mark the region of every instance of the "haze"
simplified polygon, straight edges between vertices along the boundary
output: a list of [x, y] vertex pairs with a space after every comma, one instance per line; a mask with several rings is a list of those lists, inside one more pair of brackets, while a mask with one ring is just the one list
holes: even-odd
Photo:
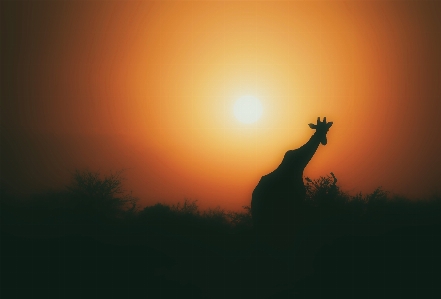
[[[74, 169], [87, 168], [105, 173], [125, 168], [126, 186], [145, 204], [178, 202], [185, 198], [197, 199], [201, 208], [219, 206], [234, 210], [250, 203], [252, 191], [261, 177], [278, 166], [287, 150], [297, 148], [306, 142], [313, 132], [307, 124], [323, 116], [335, 123], [328, 135], [328, 145], [320, 146], [304, 175], [314, 178], [334, 172], [343, 190], [351, 192], [369, 192], [378, 187], [413, 198], [428, 196], [441, 191], [441, 138], [439, 133], [441, 105], [441, 4], [434, 1], [353, 2], [185, 1], [1, 1], [1, 183], [3, 188], [24, 194], [64, 187]], [[245, 124], [237, 121], [233, 113], [233, 103], [243, 94], [255, 95], [266, 109], [257, 123]]]

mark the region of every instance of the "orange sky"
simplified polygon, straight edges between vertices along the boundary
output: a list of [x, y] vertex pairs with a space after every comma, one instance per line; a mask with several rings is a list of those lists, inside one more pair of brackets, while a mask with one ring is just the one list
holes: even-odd
[[[1, 129], [1, 186], [23, 190], [40, 190], [63, 185], [73, 169], [86, 167], [103, 172], [125, 168], [128, 188], [146, 204], [162, 201], [170, 203], [186, 198], [197, 199], [201, 207], [221, 206], [232, 210], [250, 203], [251, 193], [261, 176], [277, 167], [286, 151], [301, 146], [313, 133], [307, 124], [324, 115], [335, 124], [328, 134], [328, 145], [320, 147], [304, 174], [313, 178], [334, 172], [344, 190], [351, 192], [370, 192], [377, 186], [412, 197], [441, 192], [441, 138], [439, 133], [441, 105], [441, 5], [435, 1], [347, 1], [343, 2], [317, 1], [195, 1], [11, 1], [1, 3], [2, 52]], [[240, 124], [233, 116], [233, 102], [243, 94], [251, 94], [260, 99], [264, 107], [263, 117], [253, 125]]]

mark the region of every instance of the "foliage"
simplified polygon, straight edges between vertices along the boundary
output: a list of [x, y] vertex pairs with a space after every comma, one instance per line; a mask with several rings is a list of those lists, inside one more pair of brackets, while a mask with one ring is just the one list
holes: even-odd
[[190, 215], [199, 215], [199, 212], [197, 204], [197, 200], [191, 201], [191, 203], [189, 199], [185, 199], [183, 203], [182, 204], [179, 202], [176, 204], [172, 205], [171, 210], [177, 213], [185, 214]]
[[[227, 211], [218, 206], [201, 212], [196, 200], [186, 199], [182, 202], [170, 205], [160, 203], [138, 210], [137, 199], [123, 188], [124, 179], [121, 171], [104, 175], [97, 172], [76, 170], [72, 175], [72, 180], [64, 191], [35, 195], [32, 200], [19, 206], [14, 201], [6, 192], [2, 191], [3, 208], [2, 213], [2, 223], [27, 224], [111, 224], [115, 223], [124, 224], [139, 229], [153, 230], [160, 234], [191, 237], [200, 240], [222, 240], [219, 236], [239, 234], [251, 235], [253, 228], [250, 207], [245, 205], [242, 211]], [[428, 224], [439, 223], [441, 208], [441, 201], [439, 196], [430, 200], [411, 201], [403, 197], [395, 196], [379, 187], [370, 193], [350, 195], [342, 191], [338, 185], [336, 176], [332, 173], [314, 180], [306, 178], [306, 193], [305, 204], [301, 206], [296, 215], [300, 225], [304, 228], [318, 224], [338, 224], [342, 227], [358, 224], [380, 224], [404, 224], [415, 223]], [[11, 198], [6, 203], [5, 198]]]
[[138, 199], [134, 197], [123, 188], [123, 182], [122, 171], [101, 176], [99, 172], [93, 172], [86, 170], [82, 171], [76, 170], [73, 174], [71, 184], [67, 186], [68, 200], [68, 207], [73, 211], [82, 215], [84, 221], [88, 221], [93, 219], [97, 220], [121, 218], [125, 216], [129, 216], [136, 213]]
[[307, 199], [311, 200], [318, 204], [324, 200], [334, 200], [343, 194], [340, 189], [336, 184], [337, 180], [335, 176], [332, 172], [327, 176], [322, 176], [317, 179], [313, 180], [307, 177], [305, 178], [307, 182], [305, 186], [306, 190]]
[[231, 212], [227, 213], [227, 216], [231, 224], [236, 227], [244, 227], [242, 228], [250, 227], [252, 226], [251, 207], [249, 206], [243, 206], [242, 208], [246, 211], [244, 212]]
[[246, 212], [238, 212], [226, 211], [220, 207], [210, 208], [201, 212], [197, 204], [197, 200], [193, 200], [185, 199], [184, 202], [179, 202], [170, 206], [159, 203], [145, 208], [137, 214], [139, 220], [145, 223], [168, 224], [172, 223], [189, 224], [195, 224], [204, 226], [221, 227], [228, 229], [240, 226], [243, 227], [250, 227], [252, 222], [251, 217], [250, 207], [248, 206], [243, 207]]
[[[65, 273], [72, 274], [72, 281], [77, 284], [78, 263], [84, 270], [81, 274], [89, 280], [102, 276], [106, 279], [115, 275], [120, 279], [109, 279], [108, 289], [112, 290], [114, 282], [126, 279], [128, 271], [144, 276], [138, 280], [163, 294], [164, 290], [177, 287], [172, 284], [179, 273], [183, 277], [190, 272], [202, 271], [203, 275], [224, 285], [227, 276], [237, 291], [238, 281], [248, 280], [247, 284], [252, 290], [256, 284], [255, 278], [264, 275], [280, 286], [280, 280], [290, 276], [279, 270], [282, 264], [285, 270], [287, 260], [281, 254], [257, 243], [249, 206], [244, 206], [241, 212], [226, 211], [220, 207], [200, 211], [196, 200], [187, 199], [173, 205], [159, 203], [141, 209], [137, 209], [137, 199], [124, 190], [121, 172], [105, 175], [88, 171], [76, 171], [66, 190], [35, 195], [30, 201], [18, 203], [12, 194], [0, 188], [1, 202], [0, 217], [2, 232], [12, 233], [2, 247], [9, 251], [7, 258], [15, 258], [13, 265], [31, 260], [27, 257], [38, 256], [44, 270], [50, 262], [52, 269], [59, 269], [59, 261], [46, 253], [55, 250], [66, 263]], [[441, 196], [435, 196], [430, 200], [412, 201], [385, 191], [380, 187], [369, 193], [350, 195], [340, 190], [335, 176], [331, 174], [314, 180], [306, 178], [306, 199], [296, 215], [302, 227], [294, 237], [303, 247], [299, 247], [300, 252], [301, 263], [311, 263], [313, 257], [321, 269], [299, 283], [309, 293], [318, 281], [329, 282], [330, 290], [339, 281], [347, 281], [358, 275], [364, 275], [360, 281], [364, 285], [375, 272], [374, 282], [385, 273], [385, 253], [393, 257], [395, 252], [402, 252], [404, 256], [414, 256], [415, 250], [423, 249], [430, 253], [437, 243], [433, 236], [439, 235], [441, 207]], [[34, 238], [23, 238], [23, 242], [14, 247], [15, 234], [20, 235], [26, 229]], [[398, 272], [395, 267], [399, 264], [394, 259], [391, 278]], [[33, 271], [37, 269], [35, 260], [28, 267]], [[401, 263], [405, 276], [408, 263]], [[427, 277], [432, 279], [433, 271], [431, 266]], [[51, 234], [57, 236], [64, 234], [62, 238], [50, 238]], [[180, 292], [170, 297], [185, 296]], [[364, 271], [363, 265], [368, 265], [369, 271]], [[339, 274], [346, 275], [344, 279], [339, 280]], [[314, 256], [307, 262], [311, 251]], [[15, 253], [26, 252], [22, 257]], [[194, 292], [189, 289], [189, 294], [194, 297]], [[399, 227], [391, 234], [390, 229]], [[268, 286], [262, 279], [264, 289]], [[114, 271], [109, 274], [109, 265]], [[385, 288], [381, 281], [380, 290]]]

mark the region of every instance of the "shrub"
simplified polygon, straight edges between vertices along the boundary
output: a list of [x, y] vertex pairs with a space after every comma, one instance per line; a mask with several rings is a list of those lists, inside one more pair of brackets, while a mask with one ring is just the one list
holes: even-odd
[[97, 172], [92, 172], [87, 170], [81, 171], [77, 170], [73, 173], [71, 185], [67, 186], [68, 198], [68, 209], [75, 213], [76, 217], [81, 216], [84, 221], [96, 220], [113, 219], [121, 218], [135, 213], [137, 209], [137, 203], [138, 199], [134, 197], [123, 188], [123, 182], [122, 171], [108, 174], [103, 177]]
[[199, 215], [199, 212], [197, 204], [197, 200], [191, 201], [187, 199], [185, 199], [183, 204], [180, 203], [182, 202], [178, 202], [175, 206], [175, 204], [172, 205], [171, 210], [178, 213], [182, 214], [195, 215]]

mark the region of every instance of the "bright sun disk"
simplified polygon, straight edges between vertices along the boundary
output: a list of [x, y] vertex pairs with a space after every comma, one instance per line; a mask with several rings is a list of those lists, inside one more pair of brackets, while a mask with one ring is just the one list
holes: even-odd
[[235, 117], [241, 122], [246, 124], [250, 124], [256, 122], [261, 116], [263, 112], [263, 108], [260, 102], [256, 97], [250, 95], [246, 95], [239, 98], [235, 103], [233, 108]]

